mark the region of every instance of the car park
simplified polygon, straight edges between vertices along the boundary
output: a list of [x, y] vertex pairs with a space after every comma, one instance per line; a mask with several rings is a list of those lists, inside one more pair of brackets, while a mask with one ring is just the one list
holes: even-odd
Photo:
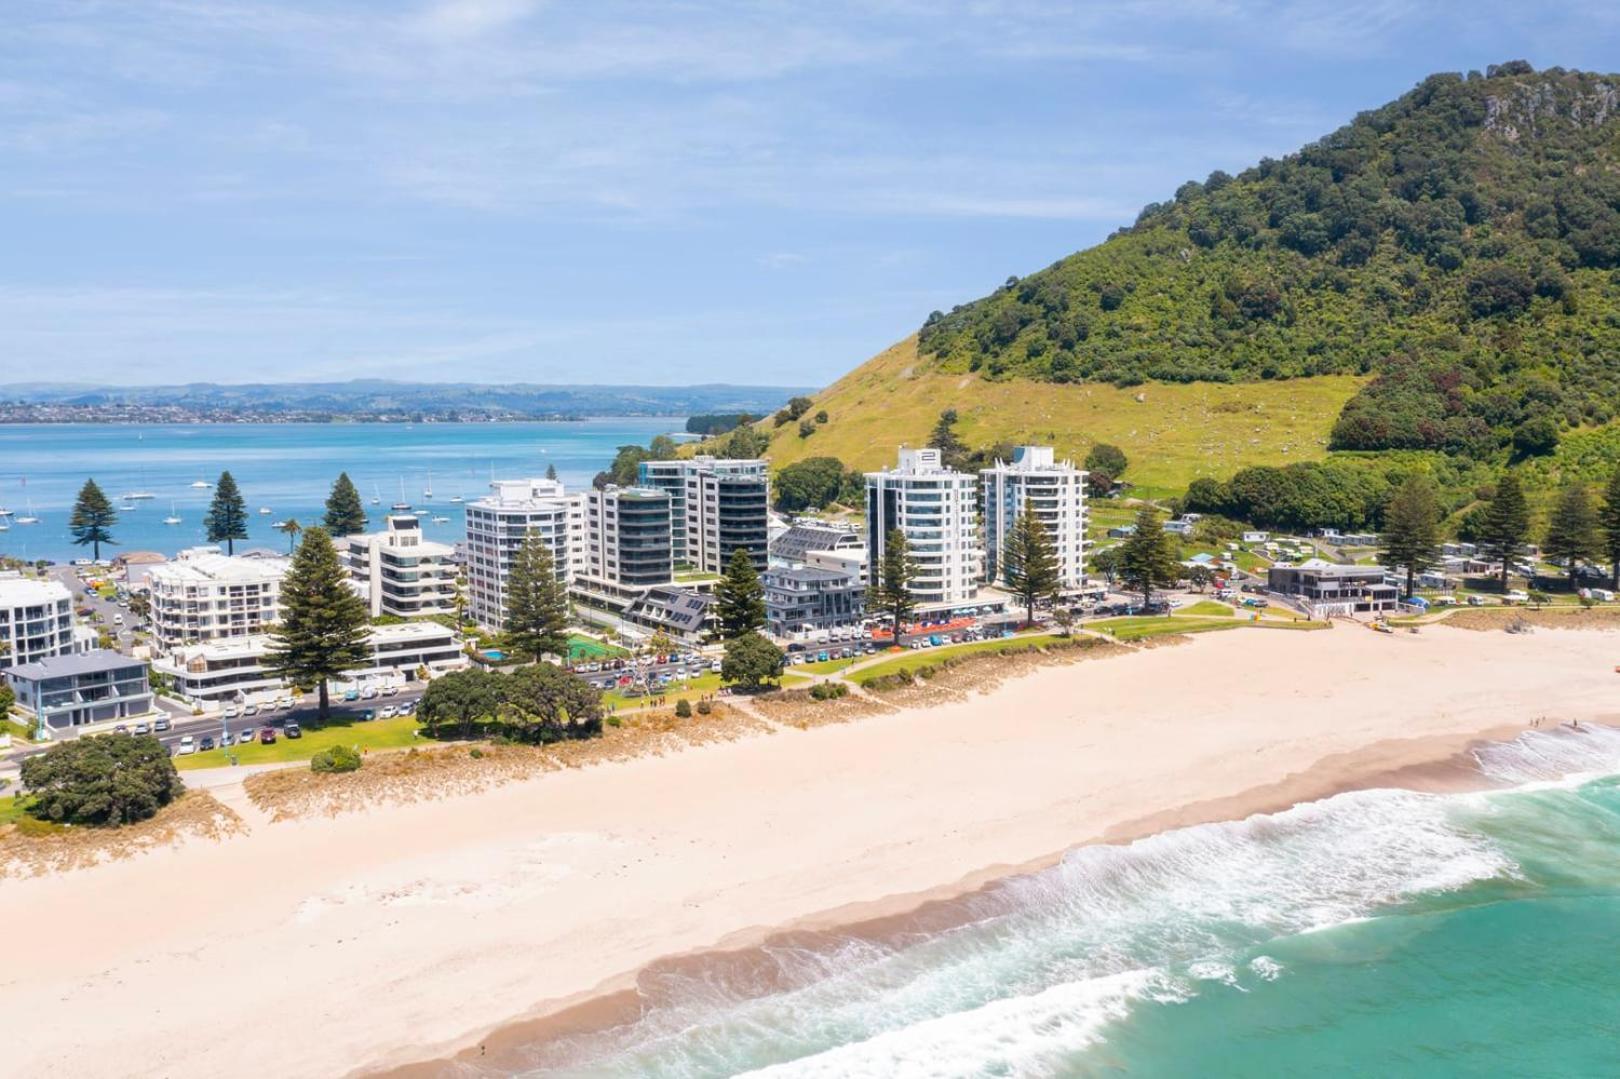
[[285, 725], [284, 732], [286, 737], [290, 739], [297, 739], [301, 738], [301, 728], [299, 724], [295, 722], [290, 721]]
[[259, 707], [255, 704], [250, 703], [245, 705], [242, 711], [243, 716], [250, 717], [257, 715], [259, 711]]
[[203, 736], [200, 740], [198, 747], [200, 751], [208, 751], [213, 750], [216, 746], [215, 739], [211, 736]]
[[238, 733], [236, 740], [237, 744], [247, 744], [252, 742], [255, 737], [255, 731], [251, 728], [247, 728]]
[[188, 755], [193, 754], [196, 750], [196, 745], [193, 736], [189, 735], [184, 735], [179, 743], [178, 752], [181, 755]]
[[277, 736], [275, 729], [270, 726], [263, 726], [258, 733], [259, 743], [267, 745], [276, 743]]
[[145, 735], [151, 733], [150, 725], [145, 721], [135, 723], [134, 730], [134, 734], [139, 735]]

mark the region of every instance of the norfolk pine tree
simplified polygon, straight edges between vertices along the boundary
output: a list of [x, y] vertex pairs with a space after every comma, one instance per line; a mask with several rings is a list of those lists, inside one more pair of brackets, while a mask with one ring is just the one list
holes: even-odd
[[1487, 506], [1480, 538], [1480, 547], [1489, 559], [1500, 559], [1502, 566], [1500, 578], [1502, 591], [1507, 591], [1512, 562], [1522, 554], [1528, 540], [1530, 525], [1529, 511], [1522, 487], [1516, 476], [1507, 472], [1497, 483], [1495, 493]]
[[566, 594], [557, 579], [554, 559], [549, 544], [532, 528], [527, 533], [512, 563], [507, 592], [505, 629], [514, 648], [538, 660], [545, 654], [553, 654], [567, 660], [569, 642]]
[[320, 719], [324, 720], [329, 714], [328, 680], [368, 664], [370, 623], [367, 605], [349, 586], [348, 578], [328, 533], [320, 527], [307, 529], [281, 588], [282, 621], [271, 631], [271, 643], [264, 663], [271, 672], [297, 687], [318, 687]]
[[335, 481], [325, 505], [324, 527], [329, 536], [344, 536], [360, 534], [366, 528], [367, 520], [359, 493], [347, 474], [343, 471]]
[[87, 479], [78, 494], [69, 521], [69, 529], [75, 545], [93, 547], [93, 557], [98, 561], [101, 544], [116, 545], [110, 529], [117, 523], [117, 512], [94, 479]]
[[244, 500], [230, 471], [224, 471], [220, 475], [210, 507], [204, 519], [207, 540], [213, 544], [223, 541], [227, 544], [228, 554], [234, 554], [234, 540], [248, 538], [247, 525], [248, 518]]
[[1142, 593], [1144, 606], [1149, 605], [1154, 589], [1172, 586], [1179, 578], [1181, 568], [1157, 510], [1149, 505], [1142, 507], [1134, 521], [1134, 532], [1120, 548], [1118, 574], [1128, 589]]
[[725, 574], [716, 587], [716, 611], [719, 635], [722, 640], [731, 640], [764, 627], [766, 612], [763, 586], [748, 550], [742, 547], [733, 549]]
[[902, 624], [915, 608], [915, 602], [909, 586], [916, 572], [916, 564], [910, 555], [908, 543], [902, 531], [895, 529], [887, 533], [883, 556], [879, 563], [871, 569], [873, 579], [868, 590], [868, 604], [887, 615], [891, 620], [894, 634], [893, 643], [899, 646]]
[[1031, 507], [1027, 504], [1008, 537], [1004, 558], [1004, 579], [1008, 587], [1019, 597], [1026, 609], [1027, 621], [1033, 625], [1035, 604], [1042, 598], [1056, 604], [1061, 577], [1055, 551], [1048, 532]]
[[1585, 486], [1577, 481], [1563, 486], [1549, 518], [1543, 548], [1544, 555], [1554, 561], [1566, 561], [1569, 584], [1575, 585], [1577, 571], [1580, 563], [1595, 560], [1602, 550], [1597, 516], [1593, 509]]
[[1441, 515], [1433, 487], [1425, 477], [1411, 476], [1392, 495], [1387, 505], [1379, 555], [1380, 563], [1392, 571], [1405, 567], [1405, 595], [1409, 600], [1413, 594], [1416, 575], [1435, 565], [1439, 559], [1439, 530]]
[[1605, 488], [1603, 503], [1599, 511], [1599, 524], [1602, 530], [1604, 553], [1611, 563], [1611, 589], [1620, 591], [1620, 467], [1616, 467]]

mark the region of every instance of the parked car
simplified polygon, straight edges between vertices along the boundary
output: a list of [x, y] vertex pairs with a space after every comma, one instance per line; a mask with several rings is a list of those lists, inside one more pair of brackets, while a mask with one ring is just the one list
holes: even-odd
[[358, 700], [360, 695], [358, 689], [351, 689], [344, 692], [342, 700], [351, 702]]
[[360, 693], [361, 698], [369, 700], [377, 698], [377, 688], [368, 684]]
[[134, 734], [139, 735], [146, 735], [151, 733], [150, 725], [145, 721], [135, 723], [134, 730]]
[[209, 751], [217, 747], [213, 736], [203, 736], [200, 740], [198, 747], [200, 751]]
[[297, 739], [301, 738], [301, 729], [298, 723], [289, 721], [285, 726], [284, 731], [286, 737], [290, 739]]
[[250, 703], [245, 705], [242, 711], [243, 716], [248, 717], [256, 716], [259, 712], [259, 707], [255, 704]]
[[275, 705], [278, 709], [287, 709], [292, 707], [294, 701], [289, 697], [276, 698]]
[[190, 755], [196, 752], [196, 745], [194, 737], [190, 735], [184, 735], [180, 741], [178, 752], [181, 755]]
[[158, 733], [168, 732], [171, 728], [171, 724], [169, 719], [161, 717], [154, 721], [154, 731]]
[[224, 718], [229, 719], [238, 718], [241, 714], [241, 709], [235, 705], [229, 705], [224, 708], [223, 714]]
[[413, 700], [409, 700], [400, 704], [398, 710], [400, 715], [413, 715], [416, 710], [418, 701]]
[[277, 741], [276, 730], [270, 726], [263, 726], [258, 733], [259, 742], [266, 745], [273, 744]]
[[364, 721], [369, 721], [377, 718], [377, 714], [374, 710], [368, 709], [360, 714], [360, 719]]
[[393, 718], [397, 713], [396, 708], [392, 705], [385, 705], [379, 712], [379, 718], [384, 719]]
[[115, 734], [124, 734], [126, 735], [130, 733], [129, 728], [126, 724], [119, 724], [114, 727], [113, 732]]
[[398, 693], [400, 688], [397, 684], [389, 684], [384, 687], [382, 691], [385, 695], [392, 696]]
[[239, 732], [236, 739], [237, 744], [249, 744], [255, 739], [255, 731], [250, 727]]

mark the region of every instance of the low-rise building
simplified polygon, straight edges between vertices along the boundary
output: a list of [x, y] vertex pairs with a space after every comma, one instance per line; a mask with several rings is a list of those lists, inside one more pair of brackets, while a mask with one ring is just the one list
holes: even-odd
[[799, 637], [812, 632], [858, 625], [865, 613], [865, 588], [860, 574], [802, 564], [773, 567], [762, 576], [765, 593], [767, 629], [772, 635], [783, 638]]
[[1328, 615], [1396, 610], [1399, 600], [1399, 589], [1385, 582], [1385, 572], [1381, 567], [1333, 563], [1320, 559], [1310, 559], [1296, 566], [1273, 566], [1268, 571], [1268, 587], [1273, 592], [1305, 599], [1317, 614]]
[[153, 714], [154, 697], [149, 684], [147, 663], [112, 651], [99, 649], [75, 654], [58, 655], [6, 668], [4, 677], [15, 694], [17, 706], [29, 720], [38, 736], [53, 738], [92, 733]]
[[785, 565], [804, 561], [811, 552], [835, 551], [859, 553], [864, 561], [865, 539], [855, 526], [809, 518], [797, 518], [772, 540], [770, 547], [771, 561]]
[[59, 581], [27, 578], [16, 572], [0, 573], [0, 669], [84, 651], [84, 639], [75, 634], [72, 593]]
[[171, 648], [187, 642], [205, 642], [262, 633], [280, 619], [280, 587], [291, 563], [280, 556], [258, 557], [222, 555], [217, 547], [195, 547], [183, 551], [172, 561], [151, 567], [147, 577], [153, 635], [160, 648]]
[[342, 539], [345, 564], [374, 617], [387, 614], [406, 618], [454, 613], [457, 575], [451, 546], [424, 539], [419, 519], [415, 515], [395, 514], [387, 517], [384, 531], [355, 535]]

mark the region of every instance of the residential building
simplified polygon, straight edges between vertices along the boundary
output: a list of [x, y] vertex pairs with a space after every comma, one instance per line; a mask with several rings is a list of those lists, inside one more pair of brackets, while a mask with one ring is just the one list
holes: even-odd
[[512, 563], [531, 530], [550, 548], [559, 581], [567, 582], [583, 568], [584, 512], [587, 495], [568, 495], [559, 481], [543, 479], [493, 481], [490, 494], [466, 505], [466, 539], [464, 561], [467, 580], [468, 609], [472, 619], [487, 630], [498, 631], [505, 627], [505, 600]]
[[0, 573], [0, 669], [84, 651], [83, 639], [75, 634], [72, 593], [60, 581], [26, 578], [15, 571]]
[[[266, 660], [272, 644], [270, 636], [261, 634], [180, 646], [153, 660], [152, 669], [170, 678], [175, 692], [198, 703], [256, 701], [285, 694], [287, 685], [267, 669]], [[347, 673], [346, 682], [374, 681], [415, 682], [422, 667], [435, 674], [466, 667], [468, 661], [459, 637], [449, 628], [433, 621], [421, 621], [371, 627], [368, 644], [369, 658], [365, 665]]]
[[855, 526], [809, 518], [798, 518], [770, 542], [770, 556], [773, 562], [784, 564], [803, 562], [811, 552], [846, 551], [861, 553], [864, 560], [865, 540]]
[[584, 560], [580, 575], [623, 586], [642, 587], [671, 582], [675, 569], [672, 533], [672, 500], [667, 490], [609, 485], [586, 494]]
[[747, 548], [757, 569], [763, 570], [767, 563], [770, 534], [768, 463], [762, 459], [723, 459], [700, 455], [693, 458], [640, 463], [638, 481], [641, 487], [668, 492], [670, 503], [672, 557], [675, 565], [703, 573], [723, 573], [735, 549]]
[[994, 466], [980, 471], [985, 555], [985, 580], [1003, 581], [1008, 568], [1005, 561], [1006, 546], [1026, 508], [1041, 522], [1052, 545], [1059, 572], [1061, 592], [1075, 591], [1083, 586], [1087, 517], [1085, 482], [1087, 474], [1068, 460], [1057, 460], [1050, 446], [1017, 446], [1009, 463], [998, 459]]
[[1399, 600], [1399, 589], [1385, 582], [1385, 572], [1381, 567], [1333, 563], [1320, 559], [1309, 559], [1296, 566], [1273, 566], [1268, 571], [1268, 587], [1272, 592], [1306, 599], [1316, 614], [1329, 615], [1395, 610]]
[[226, 556], [216, 547], [195, 547], [183, 551], [172, 561], [152, 567], [146, 576], [152, 612], [152, 634], [162, 650], [190, 642], [206, 642], [266, 632], [278, 619], [280, 587], [291, 563], [283, 557]]
[[30, 721], [37, 736], [56, 737], [90, 732], [149, 715], [154, 712], [154, 697], [149, 684], [146, 662], [111, 651], [98, 649], [75, 654], [57, 655], [9, 667], [3, 675], [15, 694], [17, 706]]
[[773, 566], [762, 576], [765, 593], [767, 629], [772, 635], [782, 638], [800, 637], [810, 633], [860, 624], [865, 611], [865, 586], [861, 577], [856, 573], [801, 564]]
[[452, 546], [424, 540], [419, 519], [415, 515], [389, 514], [384, 531], [350, 536], [342, 538], [344, 560], [352, 579], [360, 585], [360, 594], [367, 599], [371, 614], [410, 617], [451, 614], [455, 611], [456, 577]]
[[983, 555], [979, 535], [977, 477], [944, 467], [938, 448], [915, 449], [900, 448], [897, 468], [866, 474], [866, 499], [868, 579], [880, 573], [888, 534], [896, 529], [905, 536], [917, 569], [910, 586], [919, 607], [937, 609], [975, 602], [983, 568]]

